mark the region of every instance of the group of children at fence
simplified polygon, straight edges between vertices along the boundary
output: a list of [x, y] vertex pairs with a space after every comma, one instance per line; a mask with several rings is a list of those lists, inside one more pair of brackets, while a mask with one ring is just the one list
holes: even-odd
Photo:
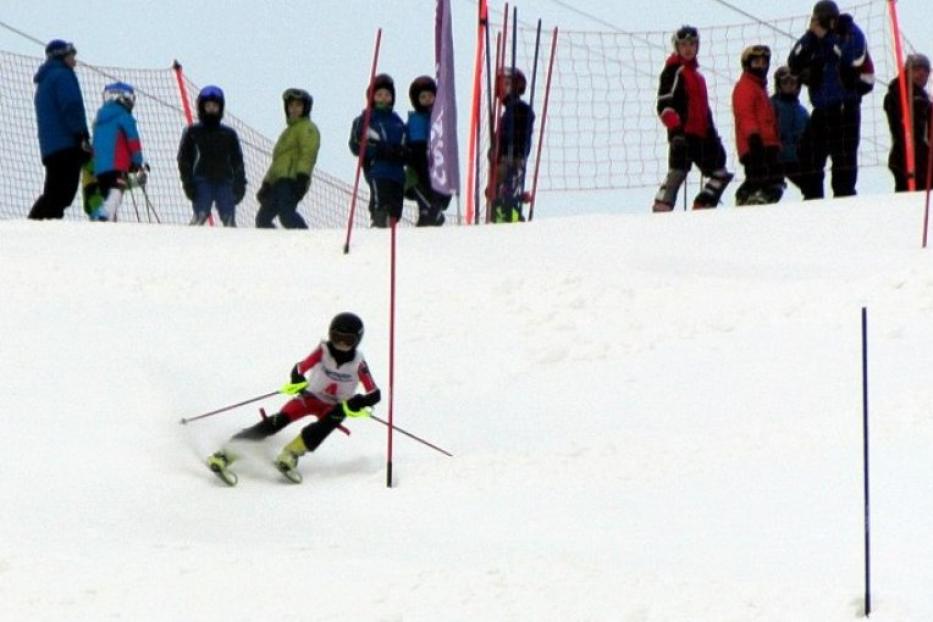
[[[832, 187], [835, 198], [856, 194], [861, 99], [873, 89], [874, 69], [865, 37], [850, 15], [841, 13], [833, 0], [821, 0], [814, 5], [809, 28], [791, 50], [787, 64], [774, 71], [774, 94], [769, 99], [767, 78], [772, 52], [766, 45], [750, 45], [741, 54], [742, 74], [734, 88], [732, 97], [737, 153], [745, 171], [745, 181], [735, 192], [736, 205], [770, 204], [780, 201], [788, 179], [799, 188], [805, 200], [823, 198], [824, 169], [828, 158], [832, 158]], [[672, 212], [679, 191], [693, 163], [697, 165], [706, 181], [692, 203], [695, 209], [716, 207], [733, 174], [726, 170], [726, 155], [710, 110], [705, 81], [698, 69], [699, 32], [692, 26], [683, 26], [672, 36], [674, 50], [661, 73], [657, 104], [658, 117], [667, 129], [669, 147], [668, 172], [654, 199], [653, 212]], [[909, 54], [904, 68], [910, 96], [917, 189], [926, 186], [930, 104], [925, 88], [930, 72], [930, 60], [922, 54]], [[889, 163], [897, 191], [909, 189], [898, 77], [890, 83], [884, 104], [893, 140]], [[802, 84], [808, 86], [813, 112], [809, 114], [799, 101]]]
[[[79, 166], [85, 212], [92, 221], [117, 221], [124, 194], [139, 187], [145, 195], [149, 168], [145, 160], [133, 110], [137, 99], [133, 86], [119, 81], [104, 87], [103, 102], [93, 122], [93, 141], [86, 125], [83, 102], [74, 72], [76, 50], [72, 44], [56, 39], [46, 47], [47, 60], [36, 75], [36, 110], [47, 186], [30, 213], [30, 218], [60, 218], [74, 196]], [[413, 109], [405, 122], [394, 111], [396, 97], [394, 81], [388, 74], [379, 74], [367, 90], [367, 107], [352, 123], [348, 148], [359, 159], [370, 191], [369, 208], [371, 225], [381, 228], [401, 219], [405, 197], [418, 203], [417, 226], [442, 226], [451, 196], [435, 191], [430, 181], [428, 148], [431, 131], [431, 114], [438, 88], [433, 77], [420, 76], [410, 84], [409, 95]], [[202, 88], [196, 98], [197, 121], [183, 130], [177, 158], [181, 186], [193, 209], [192, 225], [205, 225], [215, 207], [224, 226], [236, 226], [236, 208], [245, 196], [247, 184], [242, 148], [236, 131], [222, 122], [226, 100], [221, 88], [212, 85]], [[309, 189], [320, 146], [320, 133], [310, 118], [314, 98], [305, 89], [289, 88], [282, 95], [286, 126], [274, 146], [272, 160], [256, 195], [259, 206], [255, 221], [257, 228], [273, 228], [275, 220], [284, 228], [307, 228], [297, 208]], [[530, 148], [534, 117], [529, 105], [520, 99], [526, 86], [523, 73], [513, 68], [500, 69], [496, 82], [496, 95], [502, 106], [496, 150], [491, 156], [490, 198], [495, 222], [523, 221], [522, 204], [530, 199], [524, 191], [524, 168]]]

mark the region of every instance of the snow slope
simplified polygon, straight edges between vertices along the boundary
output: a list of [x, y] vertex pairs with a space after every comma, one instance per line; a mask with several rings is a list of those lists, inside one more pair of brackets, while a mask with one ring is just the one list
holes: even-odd
[[[873, 620], [888, 622], [933, 620], [932, 454], [933, 274], [930, 251], [921, 250], [922, 197], [888, 196], [710, 212], [552, 218], [525, 225], [399, 231], [395, 423], [454, 453], [453, 459], [396, 435], [393, 489], [385, 486], [386, 428], [373, 421], [352, 421], [352, 437], [336, 434], [301, 463], [305, 484], [287, 485], [268, 464], [298, 425], [256, 446], [239, 464], [240, 486], [226, 489], [203, 467], [203, 459], [233, 432], [258, 420], [253, 405], [182, 427], [178, 420], [273, 390], [287, 380], [289, 368], [315, 345], [333, 313], [352, 308], [368, 323], [363, 347], [382, 389], [388, 389], [388, 235], [385, 231], [355, 230], [351, 254], [342, 255], [343, 233], [205, 229], [120, 224], [0, 222], [0, 413], [0, 598], [5, 620], [400, 620], [848, 621], [861, 614], [864, 593], [860, 308], [868, 307], [871, 379]], [[272, 413], [283, 399], [262, 403]]]

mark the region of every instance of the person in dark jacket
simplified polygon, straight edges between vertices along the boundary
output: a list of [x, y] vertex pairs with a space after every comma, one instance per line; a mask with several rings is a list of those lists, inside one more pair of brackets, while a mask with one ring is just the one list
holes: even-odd
[[76, 49], [72, 43], [57, 39], [50, 41], [46, 48], [46, 60], [35, 75], [36, 92], [34, 101], [37, 119], [38, 135], [42, 162], [46, 170], [44, 189], [32, 207], [28, 217], [32, 219], [62, 219], [66, 208], [70, 206], [77, 192], [82, 166], [91, 158], [91, 147], [83, 98], [74, 69], [76, 65]]
[[660, 77], [656, 112], [667, 130], [669, 146], [668, 173], [655, 197], [653, 212], [668, 212], [673, 210], [679, 188], [684, 182], [692, 164], [696, 164], [708, 181], [694, 199], [693, 209], [715, 208], [733, 175], [725, 168], [726, 154], [714, 123], [705, 80], [698, 70], [697, 55], [700, 41], [697, 29], [691, 26], [682, 26], [672, 37], [674, 52], [667, 60]]
[[[363, 172], [370, 190], [369, 209], [372, 227], [385, 228], [401, 219], [404, 197], [405, 165], [408, 161], [410, 153], [405, 141], [405, 124], [393, 110], [396, 95], [393, 78], [386, 74], [379, 74], [373, 80], [372, 86], [367, 93], [371, 109], [363, 165]], [[359, 157], [361, 151], [365, 115], [365, 111], [353, 121], [349, 142], [350, 152]]]
[[496, 75], [495, 93], [502, 106], [502, 112], [497, 122], [494, 149], [494, 164], [491, 181], [494, 185], [492, 218], [495, 223], [519, 222], [525, 220], [521, 205], [530, 199], [524, 192], [527, 161], [531, 148], [535, 117], [530, 105], [521, 99], [526, 89], [527, 81], [523, 72], [516, 68], [504, 67]]
[[832, 158], [832, 189], [835, 197], [855, 195], [858, 167], [857, 157], [861, 124], [860, 105], [862, 97], [873, 89], [874, 69], [864, 35], [849, 14], [841, 14], [834, 0], [820, 0], [814, 6], [809, 28], [792, 49], [787, 63], [791, 70], [808, 88], [813, 110], [810, 124], [801, 142], [802, 190], [805, 199], [823, 198], [824, 169], [828, 158]]
[[[915, 190], [926, 189], [928, 180], [929, 128], [931, 101], [925, 87], [930, 75], [931, 67], [929, 58], [922, 54], [912, 54], [907, 57], [904, 70], [906, 75], [910, 113], [912, 120], [912, 137], [914, 156]], [[901, 192], [909, 190], [909, 175], [905, 160], [906, 152], [900, 89], [900, 78], [896, 77], [890, 82], [884, 101], [884, 107], [892, 138], [892, 145], [888, 161], [888, 165], [895, 179], [895, 192]]]
[[450, 203], [451, 197], [435, 191], [430, 181], [428, 147], [431, 129], [431, 114], [437, 91], [436, 81], [429, 76], [420, 76], [411, 83], [409, 90], [409, 97], [414, 110], [409, 113], [406, 125], [406, 143], [410, 151], [410, 157], [406, 173], [405, 196], [418, 204], [419, 212], [417, 226], [441, 226], [445, 220], [444, 212]]
[[199, 122], [185, 129], [181, 139], [177, 159], [181, 181], [186, 197], [192, 202], [194, 214], [190, 224], [202, 225], [208, 220], [213, 204], [217, 209], [222, 223], [226, 226], [236, 226], [235, 209], [244, 197], [247, 185], [242, 152], [238, 136], [235, 130], [221, 123], [226, 105], [223, 90], [216, 86], [205, 86], [199, 93], [196, 104]]
[[736, 205], [757, 205], [775, 203], [780, 200], [784, 190], [783, 169], [780, 164], [780, 141], [775, 113], [767, 94], [767, 77], [771, 54], [769, 47], [762, 45], [755, 45], [744, 49], [741, 58], [743, 72], [733, 91], [732, 103], [735, 120], [735, 134], [739, 158], [745, 169], [745, 180], [736, 192]]
[[784, 170], [785, 177], [799, 188], [803, 188], [800, 173], [799, 144], [809, 122], [809, 113], [799, 100], [801, 85], [798, 77], [792, 74], [788, 66], [781, 66], [774, 73], [774, 85], [775, 91], [771, 98], [771, 102], [776, 114], [781, 144], [780, 162]]

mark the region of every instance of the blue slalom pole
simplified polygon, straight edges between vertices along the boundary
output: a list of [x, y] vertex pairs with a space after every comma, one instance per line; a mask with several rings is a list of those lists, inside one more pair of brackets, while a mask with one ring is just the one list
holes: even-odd
[[869, 480], [869, 439], [868, 416], [868, 368], [867, 345], [867, 309], [862, 306], [861, 315], [862, 347], [862, 373], [863, 385], [862, 389], [863, 407], [863, 472], [864, 494], [864, 547], [865, 569], [865, 618], [869, 617], [871, 612], [870, 571], [870, 545]]

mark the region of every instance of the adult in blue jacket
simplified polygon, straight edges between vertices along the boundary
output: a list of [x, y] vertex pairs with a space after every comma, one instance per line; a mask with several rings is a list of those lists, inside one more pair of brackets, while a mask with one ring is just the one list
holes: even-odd
[[41, 155], [46, 174], [43, 192], [36, 201], [29, 214], [29, 219], [62, 219], [65, 209], [71, 205], [79, 186], [81, 166], [90, 158], [91, 149], [83, 99], [74, 68], [76, 64], [76, 49], [72, 43], [56, 39], [46, 46], [46, 61], [35, 74], [34, 81], [37, 86], [34, 100], [37, 118], [38, 134]]
[[823, 198], [824, 169], [828, 158], [832, 157], [832, 186], [834, 197], [856, 195], [857, 166], [857, 154], [860, 137], [860, 105], [862, 97], [873, 89], [874, 70], [865, 37], [849, 14], [841, 14], [834, 0], [820, 0], [814, 6], [809, 28], [793, 48], [788, 59], [789, 68], [808, 88], [813, 110], [809, 127], [801, 142], [802, 190], [805, 199]]

